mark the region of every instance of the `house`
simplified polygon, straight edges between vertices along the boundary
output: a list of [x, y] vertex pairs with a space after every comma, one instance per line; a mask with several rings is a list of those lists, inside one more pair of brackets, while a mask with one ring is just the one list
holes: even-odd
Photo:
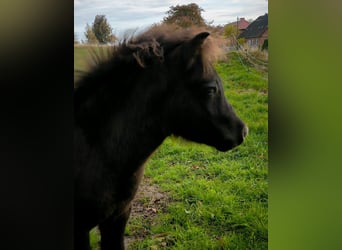
[[247, 27], [238, 37], [239, 38], [244, 38], [249, 46], [256, 47], [260, 47], [264, 44], [265, 40], [268, 40], [268, 15], [267, 12], [264, 16], [260, 16]]
[[238, 21], [227, 24], [226, 27], [229, 26], [231, 26], [235, 28], [236, 27], [238, 28], [239, 34], [243, 32], [248, 27], [250, 23], [244, 18], [239, 18]]
[[249, 25], [250, 23], [246, 20], [244, 19], [246, 18], [240, 18], [238, 22], [237, 21], [238, 30], [241, 32], [245, 31]]

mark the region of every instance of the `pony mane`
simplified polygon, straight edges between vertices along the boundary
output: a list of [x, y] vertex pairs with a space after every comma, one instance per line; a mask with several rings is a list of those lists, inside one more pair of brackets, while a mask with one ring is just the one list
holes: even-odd
[[[155, 25], [140, 34], [128, 36], [128, 35], [116, 45], [109, 47], [101, 47], [97, 49], [92, 48], [90, 52], [91, 54], [91, 59], [88, 63], [88, 69], [80, 73], [81, 79], [85, 76], [92, 72], [107, 68], [115, 68], [115, 65], [124, 63], [135, 64], [142, 68], [146, 68], [156, 63], [163, 63], [165, 54], [171, 50], [185, 42], [189, 41], [197, 34], [206, 30], [204, 28], [194, 27], [184, 29], [174, 25]], [[226, 54], [223, 48], [224, 42], [221, 38], [213, 36], [208, 36], [202, 45], [200, 53], [203, 65], [205, 71], [210, 68], [210, 65], [220, 60], [224, 60]]]
[[[132, 39], [130, 43], [136, 44], [143, 43], [147, 41], [154, 41], [158, 43], [164, 50], [172, 49], [177, 46], [185, 42], [189, 41], [196, 35], [202, 32], [208, 31], [204, 28], [200, 27], [193, 26], [195, 27], [184, 28], [174, 25], [165, 25], [155, 25], [143, 33]], [[220, 60], [224, 60], [226, 54], [223, 48], [224, 40], [212, 35], [205, 39], [202, 45], [200, 53], [204, 65], [213, 63]]]

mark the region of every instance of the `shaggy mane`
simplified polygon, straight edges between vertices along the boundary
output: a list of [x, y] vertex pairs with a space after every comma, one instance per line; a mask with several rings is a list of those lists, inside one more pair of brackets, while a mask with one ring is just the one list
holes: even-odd
[[[203, 28], [193, 27], [184, 29], [176, 26], [170, 25], [157, 25], [152, 27], [145, 32], [135, 37], [128, 41], [128, 45], [133, 45], [140, 46], [144, 47], [144, 51], [147, 52], [146, 56], [159, 56], [159, 50], [156, 50], [155, 47], [162, 47], [166, 53], [168, 49], [171, 49], [183, 43], [192, 39], [196, 35], [202, 32], [207, 31]], [[223, 49], [223, 42], [218, 38], [211, 36], [209, 36], [204, 42], [201, 49], [201, 53], [202, 59], [204, 64], [210, 63], [214, 63], [216, 61], [224, 59], [225, 55], [225, 51]]]
[[[137, 63], [140, 67], [145, 68], [154, 63], [162, 63], [164, 60], [164, 55], [171, 50], [185, 42], [190, 40], [199, 33], [206, 31], [204, 28], [193, 27], [184, 29], [173, 25], [154, 25], [146, 31], [139, 34], [124, 38], [119, 44], [109, 48], [107, 47], [100, 48], [99, 50], [91, 49], [91, 53], [92, 59], [89, 63], [89, 69], [82, 73], [83, 75], [87, 75], [93, 71], [103, 68], [115, 67], [115, 65], [123, 63]], [[209, 36], [204, 42], [201, 48], [201, 57], [205, 73], [214, 62], [225, 59], [225, 52], [223, 49], [223, 40], [214, 36]]]

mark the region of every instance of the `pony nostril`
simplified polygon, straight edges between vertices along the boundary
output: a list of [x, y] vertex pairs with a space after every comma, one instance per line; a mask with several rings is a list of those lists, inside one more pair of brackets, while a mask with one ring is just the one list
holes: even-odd
[[249, 129], [248, 128], [245, 124], [242, 130], [242, 135], [244, 139], [248, 134]]

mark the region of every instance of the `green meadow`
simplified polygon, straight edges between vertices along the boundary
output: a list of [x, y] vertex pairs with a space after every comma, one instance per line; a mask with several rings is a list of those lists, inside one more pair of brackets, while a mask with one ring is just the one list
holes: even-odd
[[[194, 143], [175, 137], [168, 137], [156, 151], [146, 164], [145, 173], [146, 178], [169, 198], [163, 209], [156, 209], [153, 218], [141, 216], [137, 217], [131, 216], [126, 231], [126, 237], [136, 238], [130, 242], [128, 249], [225, 249], [268, 249], [268, 243], [268, 76], [267, 71], [254, 66], [238, 52], [229, 52], [227, 61], [216, 64], [216, 69], [221, 77], [228, 100], [232, 105], [239, 116], [249, 127], [249, 134], [244, 143], [238, 147], [228, 152], [220, 152], [208, 146]], [[75, 68], [81, 68], [85, 65], [84, 61], [87, 56], [85, 47], [75, 47]], [[91, 234], [91, 240], [94, 250], [99, 239], [98, 233], [94, 230]], [[137, 234], [143, 232], [143, 237], [133, 237]], [[149, 203], [146, 197], [144, 202]]]

